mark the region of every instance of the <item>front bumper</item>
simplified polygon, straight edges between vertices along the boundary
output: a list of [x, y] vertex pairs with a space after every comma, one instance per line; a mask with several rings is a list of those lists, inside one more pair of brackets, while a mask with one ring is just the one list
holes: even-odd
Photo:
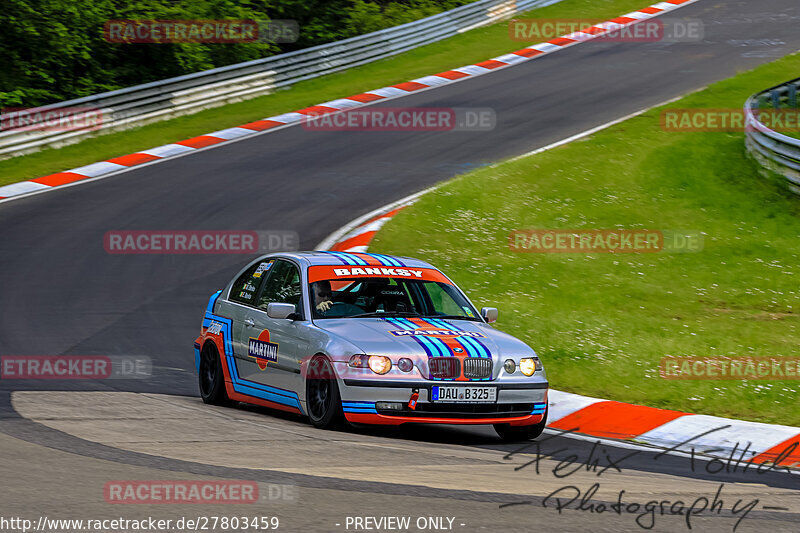
[[[524, 381], [516, 382], [494, 381], [472, 382], [446, 381], [385, 381], [373, 379], [340, 379], [339, 384], [345, 418], [350, 422], [368, 424], [397, 425], [407, 423], [470, 424], [488, 424], [505, 423], [516, 426], [540, 423], [546, 413], [548, 385], [546, 381]], [[493, 403], [440, 403], [431, 401], [431, 386], [492, 386], [497, 388], [497, 401]], [[377, 404], [385, 402], [403, 405], [401, 409], [386, 409]], [[419, 396], [412, 408], [410, 400], [415, 393]]]

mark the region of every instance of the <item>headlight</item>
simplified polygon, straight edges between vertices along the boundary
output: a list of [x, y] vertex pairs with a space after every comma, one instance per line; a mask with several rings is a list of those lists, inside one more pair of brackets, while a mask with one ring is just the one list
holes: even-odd
[[536, 361], [532, 358], [524, 358], [520, 360], [520, 369], [522, 373], [526, 376], [530, 376], [534, 374], [537, 369]]
[[385, 356], [381, 356], [371, 355], [368, 359], [368, 365], [371, 370], [376, 373], [381, 375], [387, 373], [391, 368], [392, 364], [390, 359]]
[[510, 374], [514, 373], [516, 369], [516, 365], [514, 361], [511, 359], [507, 359], [504, 363], [504, 368], [506, 373]]
[[390, 359], [386, 356], [368, 355], [357, 355], [352, 356], [349, 361], [348, 365], [355, 368], [369, 368], [374, 372], [381, 375], [387, 373], [391, 368], [392, 364]]
[[384, 374], [392, 369], [392, 360], [384, 355], [354, 355], [347, 364], [355, 368], [368, 368], [377, 374]]

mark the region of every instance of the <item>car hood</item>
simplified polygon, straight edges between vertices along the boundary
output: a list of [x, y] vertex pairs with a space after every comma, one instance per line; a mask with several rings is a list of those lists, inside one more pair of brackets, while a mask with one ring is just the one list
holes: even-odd
[[316, 326], [358, 347], [366, 354], [396, 356], [441, 356], [462, 355], [481, 356], [495, 358], [506, 356], [532, 356], [536, 353], [523, 342], [482, 322], [463, 320], [453, 320], [362, 318], [343, 318], [341, 319], [326, 319], [315, 321]]

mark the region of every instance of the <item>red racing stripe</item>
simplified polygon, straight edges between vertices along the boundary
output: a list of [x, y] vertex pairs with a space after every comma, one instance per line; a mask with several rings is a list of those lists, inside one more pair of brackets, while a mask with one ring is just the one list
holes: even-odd
[[583, 33], [594, 35], [595, 35], [609, 31], [608, 29], [598, 26], [592, 26], [592, 27], [579, 30]]
[[224, 141], [224, 139], [219, 138], [206, 135], [203, 135], [196, 137], [175, 143], [181, 145], [193, 148], [201, 148], [207, 146], [213, 145]]
[[331, 251], [345, 251], [356, 246], [367, 246], [377, 232], [375, 231], [368, 231], [338, 243], [331, 248]]
[[751, 463], [760, 464], [767, 461], [771, 463], [776, 461], [781, 456], [781, 460], [777, 464], [785, 466], [800, 465], [800, 434], [767, 450], [751, 459]]
[[365, 103], [371, 102], [377, 100], [384, 99], [385, 97], [379, 95], [368, 93], [363, 93], [347, 97], [347, 99], [353, 100], [358, 102]]
[[260, 120], [239, 126], [242, 128], [249, 129], [257, 131], [261, 131], [275, 127], [283, 125], [283, 123], [271, 120]]
[[88, 177], [83, 175], [71, 172], [62, 172], [38, 178], [31, 181], [45, 185], [53, 186], [53, 187], [87, 179]]
[[551, 44], [559, 46], [564, 46], [577, 42], [576, 40], [575, 40], [562, 37], [560, 38], [553, 39], [547, 42], [547, 43]]
[[541, 51], [536, 49], [523, 49], [511, 53], [521, 56], [529, 58], [545, 53]]
[[123, 156], [107, 160], [108, 162], [117, 164], [125, 166], [133, 166], [144, 163], [161, 158], [157, 156], [152, 155], [143, 153], [136, 153]]
[[349, 422], [369, 424], [392, 425], [397, 425], [405, 423], [427, 423], [448, 424], [471, 425], [479, 424], [481, 425], [499, 423], [509, 423], [513, 426], [529, 425], [537, 423], [541, 421], [543, 415], [529, 415], [520, 417], [504, 418], [485, 418], [463, 419], [428, 417], [417, 417], [387, 416], [371, 413], [352, 413], [345, 412], [345, 417]]
[[406, 91], [411, 92], [430, 87], [419, 82], [408, 81], [410, 82], [405, 82], [390, 86], [396, 88]]
[[297, 113], [306, 114], [324, 114], [339, 111], [338, 109], [320, 105], [314, 105], [316, 106], [311, 106], [297, 111]]
[[402, 206], [384, 214], [378, 215], [370, 219], [359, 226], [360, 227], [366, 226], [375, 221], [382, 218], [390, 218], [396, 215], [400, 211], [404, 209], [409, 206]]
[[459, 71], [453, 70], [442, 72], [434, 75], [436, 76], [451, 80], [461, 79], [462, 78], [470, 76], [465, 73]]
[[620, 439], [627, 439], [638, 436], [686, 414], [686, 413], [612, 401], [601, 401], [588, 406], [551, 423], [550, 426], [558, 429], [569, 430], [597, 437]]
[[502, 62], [489, 59], [491, 60], [484, 61], [480, 63], [476, 63], [476, 66], [482, 67], [488, 69], [493, 69], [504, 66], [507, 66], [507, 63]]

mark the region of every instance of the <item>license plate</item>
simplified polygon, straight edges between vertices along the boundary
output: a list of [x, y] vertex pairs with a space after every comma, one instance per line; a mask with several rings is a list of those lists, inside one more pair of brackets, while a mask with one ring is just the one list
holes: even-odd
[[492, 403], [496, 402], [496, 387], [477, 387], [433, 386], [431, 398], [433, 402], [468, 403]]

